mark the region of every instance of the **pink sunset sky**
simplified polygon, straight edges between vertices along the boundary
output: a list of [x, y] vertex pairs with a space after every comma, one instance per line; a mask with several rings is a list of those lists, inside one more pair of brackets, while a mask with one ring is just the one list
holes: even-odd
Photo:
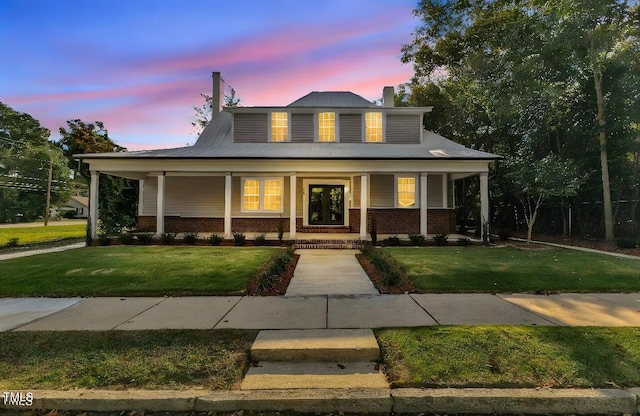
[[71, 1], [25, 0], [3, 0], [0, 4], [0, 41], [3, 46], [4, 61], [0, 68], [0, 101], [18, 111], [28, 113], [51, 131], [53, 140], [59, 138], [58, 129], [66, 126], [66, 120], [103, 121], [112, 139], [130, 150], [177, 147], [196, 141], [191, 122], [195, 120], [194, 107], [204, 104], [201, 93], [211, 94], [211, 71], [220, 71], [227, 84], [235, 89], [242, 106], [286, 105], [312, 91], [351, 91], [372, 101], [381, 98], [383, 86], [405, 84], [413, 74], [411, 66], [400, 63], [400, 48], [412, 40], [412, 32], [419, 23], [411, 12], [417, 5], [417, 0], [257, 1], [236, 2], [181, 0], [154, 1], [148, 0]]

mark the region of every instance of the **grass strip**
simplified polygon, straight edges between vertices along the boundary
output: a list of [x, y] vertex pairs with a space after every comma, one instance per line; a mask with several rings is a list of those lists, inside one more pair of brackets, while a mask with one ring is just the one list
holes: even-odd
[[89, 247], [2, 261], [0, 272], [0, 297], [48, 296], [53, 297], [80, 296], [169, 296], [236, 294], [244, 293], [251, 278], [270, 257], [277, 252], [278, 248], [262, 247], [154, 246], [108, 246], [104, 247]]
[[163, 330], [126, 332], [122, 331], [94, 332], [10, 332], [0, 333], [0, 387], [5, 391], [28, 389], [58, 389], [91, 388], [124, 389], [128, 388], [157, 389], [205, 388], [210, 389], [236, 389], [249, 363], [248, 352], [258, 331], [220, 330]]
[[640, 290], [640, 260], [618, 258], [611, 256], [564, 249], [533, 245], [529, 247], [496, 246], [400, 248], [385, 248], [381, 250], [392, 256], [400, 265], [419, 293], [500, 292], [630, 292]]
[[5, 245], [15, 238], [19, 239], [16, 244], [21, 245], [54, 241], [58, 241], [75, 238], [83, 238], [86, 233], [86, 225], [82, 224], [73, 224], [71, 225], [60, 225], [40, 226], [0, 228], [0, 247]]
[[399, 329], [384, 329], [376, 331], [388, 375], [394, 387], [480, 387], [501, 388], [512, 387], [603, 388], [640, 386], [640, 328], [569, 327], [479, 326], [446, 326]]

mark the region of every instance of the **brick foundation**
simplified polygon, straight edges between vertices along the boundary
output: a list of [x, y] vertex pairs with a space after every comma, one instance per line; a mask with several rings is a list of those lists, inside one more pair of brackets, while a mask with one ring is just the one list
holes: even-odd
[[[368, 213], [369, 225], [372, 218], [376, 218], [377, 224], [377, 233], [382, 234], [420, 234], [420, 209], [377, 209], [369, 208]], [[165, 231], [178, 233], [183, 232], [201, 232], [224, 233], [224, 218], [208, 218], [176, 217], [166, 216], [165, 221]], [[289, 218], [232, 218], [232, 232], [241, 232], [245, 233], [256, 232], [277, 232], [279, 223], [282, 219], [284, 233], [289, 231]], [[427, 217], [429, 234], [447, 234], [456, 232], [456, 223], [455, 210], [439, 209], [429, 209]], [[360, 233], [360, 209], [349, 209], [349, 229], [338, 227], [327, 227], [326, 230]], [[156, 232], [156, 216], [139, 216], [137, 230], [143, 232]], [[305, 231], [302, 218], [296, 218], [296, 224], [298, 231]], [[307, 232], [321, 232], [310, 228]]]
[[[370, 226], [372, 218], [376, 218], [378, 234], [420, 234], [420, 209], [380, 209], [370, 208], [368, 211], [368, 229]], [[456, 221], [455, 210], [441, 209], [429, 209], [427, 213], [427, 230], [429, 234], [447, 234], [456, 232]], [[351, 232], [360, 233], [360, 209], [349, 209]]]

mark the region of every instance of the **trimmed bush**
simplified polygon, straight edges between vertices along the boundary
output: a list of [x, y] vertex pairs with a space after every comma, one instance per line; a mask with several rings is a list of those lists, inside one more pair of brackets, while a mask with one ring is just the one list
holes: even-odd
[[434, 235], [433, 239], [436, 246], [446, 246], [447, 244], [448, 236], [445, 234], [439, 234], [435, 236]]
[[254, 236], [254, 241], [256, 246], [262, 246], [266, 244], [266, 236], [263, 232], [262, 234], [258, 234]]
[[198, 234], [196, 233], [186, 233], [184, 236], [184, 240], [186, 244], [190, 245], [194, 245], [198, 240]]
[[142, 234], [138, 234], [137, 237], [138, 241], [142, 244], [149, 244], [153, 239], [154, 235], [150, 233], [144, 233]]
[[471, 245], [471, 240], [468, 238], [464, 237], [457, 239], [456, 244], [458, 246], [467, 246]]
[[260, 273], [257, 278], [258, 282], [257, 286], [254, 292], [258, 294], [265, 291], [269, 290], [277, 284], [280, 278], [286, 271], [293, 258], [294, 249], [291, 245], [287, 248], [281, 250], [270, 259], [266, 267]]
[[109, 235], [105, 234], [100, 234], [98, 237], [99, 244], [102, 246], [107, 246], [111, 244], [112, 239]]
[[214, 246], [218, 246], [219, 245], [224, 241], [224, 237], [218, 234], [212, 234], [208, 239], [210, 245]]
[[401, 273], [399, 265], [371, 244], [363, 244], [362, 253], [376, 270], [381, 274], [381, 280], [382, 284], [388, 287], [392, 287], [398, 285], [401, 280]]
[[426, 244], [426, 238], [424, 235], [418, 234], [409, 234], [409, 239], [412, 245], [416, 245], [421, 246]]
[[119, 237], [120, 242], [123, 244], [128, 245], [132, 244], [134, 240], [134, 236], [132, 234], [126, 233], [122, 233]]
[[175, 239], [176, 234], [174, 233], [161, 233], [160, 238], [161, 242], [166, 245], [169, 245], [173, 243]]
[[382, 241], [382, 244], [386, 246], [399, 246], [401, 245], [401, 241], [399, 237], [397, 236], [391, 236], [393, 237], [389, 237]]
[[237, 233], [233, 233], [234, 245], [239, 246], [243, 246], [246, 242], [246, 237], [243, 233], [235, 232]]

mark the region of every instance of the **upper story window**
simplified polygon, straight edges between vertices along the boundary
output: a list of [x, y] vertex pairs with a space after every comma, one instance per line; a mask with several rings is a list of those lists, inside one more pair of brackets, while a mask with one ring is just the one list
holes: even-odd
[[272, 112], [271, 115], [271, 142], [277, 142], [288, 141], [289, 139], [288, 113], [284, 112]]
[[242, 178], [242, 212], [256, 212], [275, 213], [282, 212], [283, 202], [283, 178]]
[[365, 142], [382, 142], [383, 140], [382, 113], [380, 112], [369, 112], [365, 114]]
[[399, 176], [396, 177], [397, 199], [397, 207], [401, 208], [416, 207], [416, 177], [403, 177]]
[[318, 141], [323, 142], [332, 142], [336, 141], [335, 118], [335, 113], [331, 112], [318, 113]]

